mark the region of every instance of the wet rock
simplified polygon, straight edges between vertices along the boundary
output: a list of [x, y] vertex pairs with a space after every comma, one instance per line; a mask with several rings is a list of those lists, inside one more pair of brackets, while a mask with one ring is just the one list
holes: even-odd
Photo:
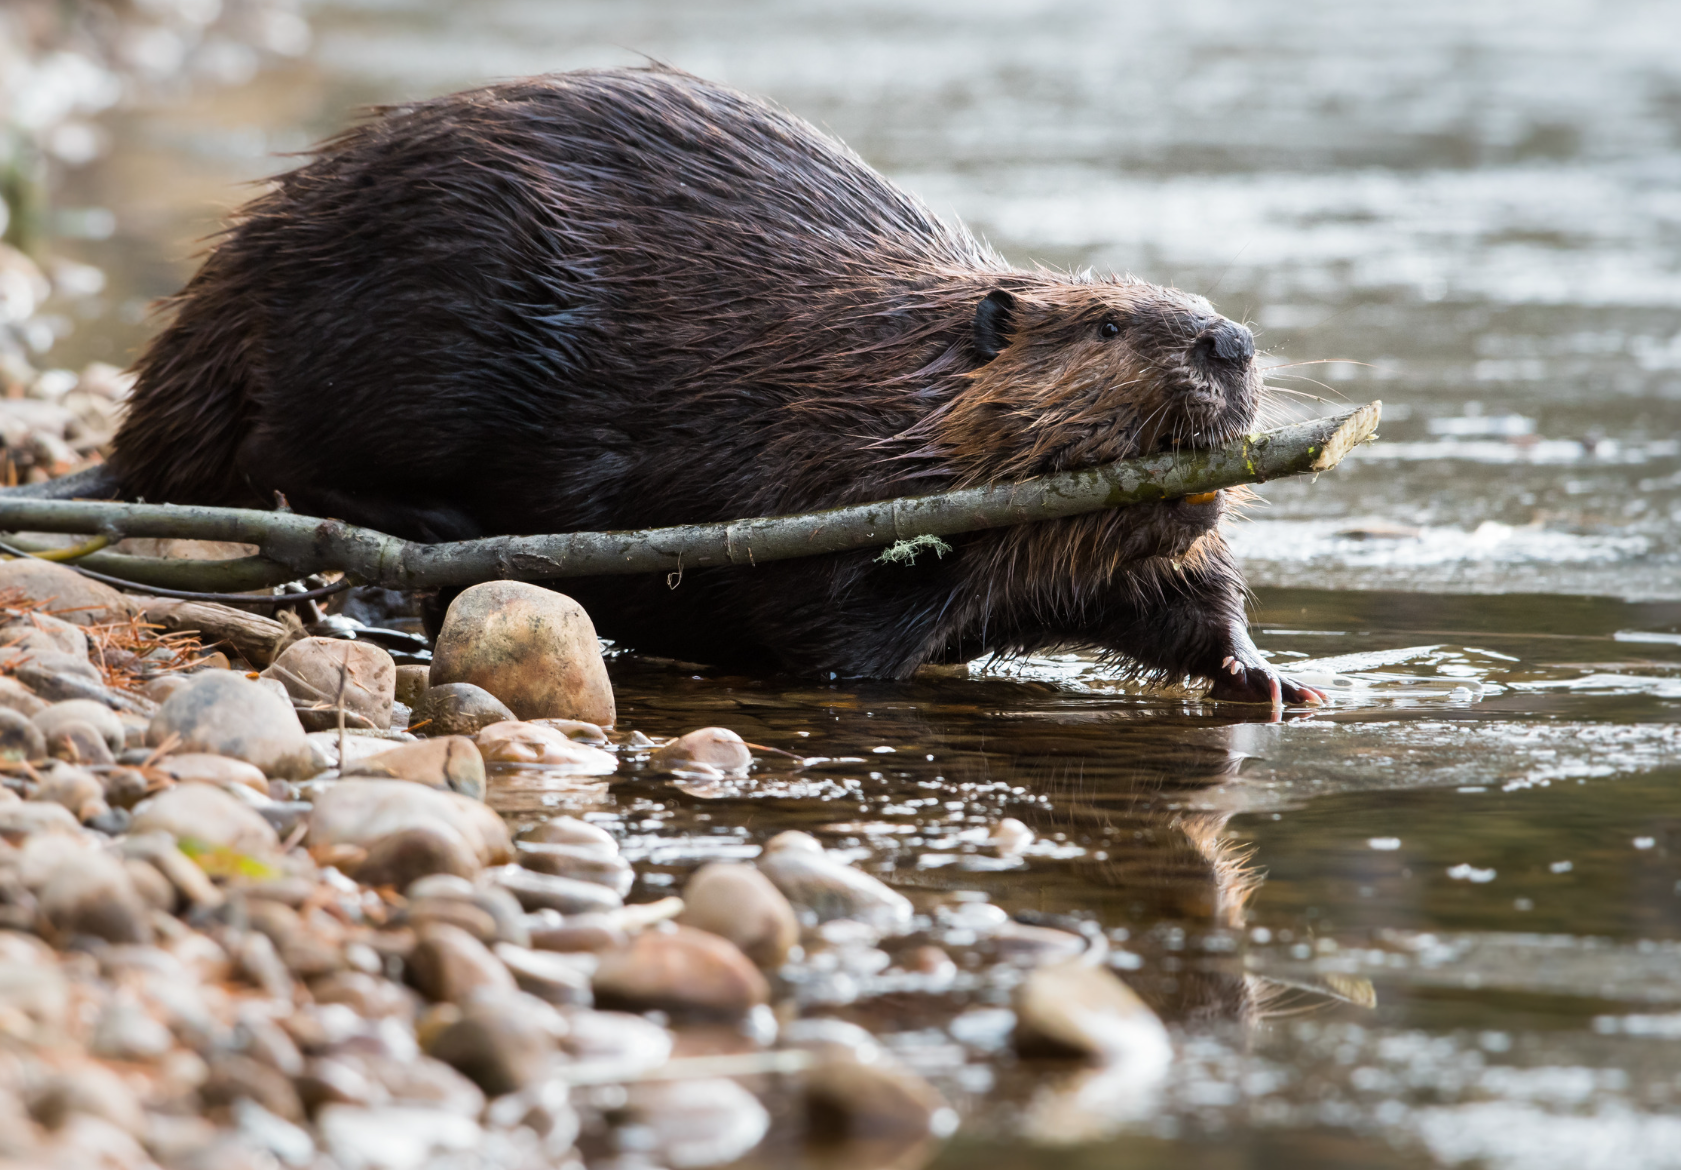
[[611, 741], [605, 730], [596, 724], [580, 720], [545, 718], [527, 721], [533, 724], [558, 732], [574, 742], [607, 748]]
[[0, 756], [7, 759], [35, 761], [44, 758], [46, 754], [45, 738], [39, 728], [30, 718], [11, 708], [0, 707]]
[[729, 939], [760, 967], [770, 969], [780, 967], [799, 938], [799, 924], [792, 906], [779, 890], [753, 866], [739, 863], [715, 862], [702, 866], [689, 880], [682, 893], [685, 907], [677, 922]]
[[989, 941], [988, 949], [1000, 958], [1023, 966], [1070, 961], [1081, 956], [1091, 945], [1086, 938], [1072, 932], [1013, 922], [1002, 924]]
[[134, 611], [128, 599], [117, 590], [84, 577], [65, 566], [33, 558], [20, 558], [0, 563], [0, 591], [19, 589], [28, 600], [41, 603], [46, 611], [78, 626], [87, 626], [127, 619]]
[[394, 700], [416, 712], [420, 709], [429, 685], [430, 665], [407, 664], [396, 666], [394, 682]]
[[549, 909], [568, 915], [592, 912], [610, 912], [622, 906], [622, 897], [614, 890], [602, 884], [534, 871], [518, 865], [508, 865], [485, 871], [484, 880], [510, 892], [527, 911]]
[[403, 888], [428, 873], [451, 873], [471, 877], [486, 865], [508, 862], [512, 851], [505, 822], [483, 804], [462, 795], [399, 780], [359, 779], [341, 781], [317, 797], [306, 842], [317, 857], [333, 855], [352, 865], [361, 881]]
[[[0, 677], [0, 708], [11, 710], [29, 719], [50, 705], [28, 688], [11, 677]], [[0, 751], [4, 750], [3, 741], [0, 741]]]
[[435, 788], [447, 789], [478, 800], [483, 800], [485, 785], [484, 759], [471, 738], [451, 735], [408, 744], [354, 761], [341, 773], [346, 776], [370, 776], [409, 781]]
[[638, 1010], [656, 1009], [703, 1015], [738, 1017], [768, 1000], [769, 988], [762, 974], [737, 947], [726, 939], [690, 927], [674, 926], [647, 930], [633, 938], [625, 948], [603, 953], [592, 981], [597, 1000]]
[[568, 845], [593, 848], [611, 854], [619, 853], [619, 846], [612, 834], [598, 826], [577, 818], [562, 815], [552, 817], [520, 835], [520, 840], [536, 843]]
[[430, 675], [432, 685], [466, 682], [481, 686], [507, 704], [519, 719], [554, 718], [581, 720], [608, 727], [616, 721], [613, 696], [593, 625], [581, 606], [567, 596], [523, 582], [499, 581], [476, 585], [464, 591], [451, 603], [436, 644]]
[[616, 769], [617, 761], [613, 755], [598, 748], [573, 741], [561, 732], [535, 723], [505, 721], [484, 727], [475, 738], [479, 751], [486, 762], [534, 764], [562, 767], [570, 775], [608, 775]]
[[455, 1068], [492, 1097], [519, 1091], [538, 1079], [554, 1061], [557, 1051], [554, 1031], [542, 1026], [543, 1014], [532, 1010], [544, 1006], [520, 995], [481, 996], [464, 1005], [459, 1019], [430, 1035], [426, 1048], [429, 1055]]
[[494, 946], [494, 953], [504, 964], [521, 990], [551, 1004], [579, 1006], [590, 1006], [593, 1001], [591, 978], [593, 962], [582, 962], [551, 951], [535, 950], [504, 942]]
[[283, 683], [303, 725], [312, 732], [337, 728], [341, 704], [346, 727], [386, 730], [390, 725], [392, 704], [395, 696], [396, 668], [388, 652], [371, 642], [309, 636], [286, 647], [263, 673], [263, 677]]
[[628, 1079], [665, 1064], [672, 1054], [673, 1036], [668, 1030], [638, 1015], [612, 1011], [578, 1011], [569, 1016], [570, 1030], [560, 1039], [561, 1047], [575, 1059], [597, 1065], [610, 1066], [613, 1072]]
[[244, 760], [273, 777], [301, 779], [317, 770], [304, 730], [291, 706], [268, 689], [231, 671], [204, 671], [191, 684], [168, 698], [153, 719], [146, 738], [155, 747], [178, 735], [177, 748], [184, 752], [205, 752]]
[[438, 923], [429, 926], [422, 932], [408, 960], [409, 981], [423, 994], [433, 1001], [462, 1004], [481, 991], [513, 992], [517, 985], [506, 967], [481, 942], [459, 927]]
[[626, 1110], [652, 1135], [652, 1153], [673, 1170], [686, 1170], [735, 1162], [759, 1145], [769, 1128], [769, 1113], [753, 1094], [731, 1079], [703, 1078], [690, 1080], [643, 1082], [627, 1087]]
[[872, 876], [826, 853], [815, 839], [802, 832], [788, 831], [771, 838], [758, 861], [758, 867], [796, 907], [809, 910], [819, 922], [845, 918], [855, 920], [887, 933], [902, 932], [909, 927], [913, 909], [908, 899]]
[[855, 1025], [834, 1019], [815, 1018], [796, 1021], [783, 1030], [782, 1046], [810, 1052], [817, 1061], [802, 1079], [809, 1134], [820, 1143], [900, 1143], [947, 1136], [956, 1128], [957, 1116], [943, 1096], [929, 1083], [879, 1046], [869, 1034]]
[[189, 752], [169, 755], [155, 761], [152, 766], [180, 783], [206, 783], [225, 789], [244, 787], [267, 798], [270, 784], [261, 769], [252, 764], [225, 756], [199, 752]]
[[656, 749], [650, 754], [649, 765], [654, 770], [676, 773], [698, 773], [709, 777], [745, 775], [752, 762], [751, 751], [737, 733], [722, 727], [705, 727], [690, 732]]
[[44, 771], [32, 799], [56, 803], [66, 808], [80, 821], [84, 823], [109, 810], [104, 795], [104, 786], [96, 776], [82, 768], [60, 763]]
[[611, 890], [621, 898], [628, 893], [634, 881], [634, 872], [629, 863], [615, 853], [607, 853], [596, 848], [522, 841], [517, 843], [517, 854], [520, 865], [529, 870], [552, 876], [599, 884]]
[[483, 1132], [473, 1118], [426, 1108], [396, 1105], [372, 1108], [330, 1104], [321, 1110], [317, 1123], [323, 1145], [336, 1164], [347, 1170], [418, 1170], [433, 1158], [476, 1150], [482, 1142]]
[[989, 841], [1001, 856], [1019, 856], [1036, 839], [1033, 831], [1017, 818], [1004, 818], [994, 826], [988, 836]]
[[77, 723], [90, 726], [94, 729], [111, 755], [124, 750], [126, 734], [123, 722], [111, 708], [102, 703], [86, 699], [74, 699], [55, 703], [33, 716], [33, 721], [49, 741], [68, 724]]
[[1124, 1063], [1143, 1069], [1161, 1068], [1171, 1059], [1171, 1046], [1163, 1024], [1129, 987], [1106, 969], [1077, 963], [1065, 963], [1036, 969], [1019, 984], [1013, 997], [1017, 1020], [1014, 1045], [1022, 1054], [1085, 1058], [1108, 1064]]
[[152, 936], [147, 906], [136, 890], [128, 871], [118, 859], [98, 849], [83, 848], [65, 851], [51, 866], [37, 893], [41, 914], [61, 936], [87, 935], [114, 943], [150, 943]]
[[473, 736], [484, 727], [514, 719], [513, 712], [490, 692], [471, 683], [452, 683], [432, 686], [425, 691], [421, 706], [416, 711], [419, 721], [427, 725], [422, 729], [431, 736], [454, 735]]
[[225, 849], [238, 854], [260, 857], [278, 852], [279, 842], [275, 829], [256, 811], [242, 800], [218, 788], [204, 784], [184, 784], [163, 792], [141, 803], [134, 810], [133, 832], [163, 831], [171, 834], [176, 841], [194, 848]]

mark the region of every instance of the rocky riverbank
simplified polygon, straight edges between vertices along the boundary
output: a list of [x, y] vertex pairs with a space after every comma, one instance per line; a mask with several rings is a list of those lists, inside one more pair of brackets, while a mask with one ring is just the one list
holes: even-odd
[[[747, 776], [765, 751], [720, 726], [659, 740], [615, 726], [614, 696], [589, 617], [567, 597], [532, 586], [500, 582], [468, 589], [451, 607], [430, 665], [400, 665], [374, 641], [310, 636], [298, 625], [210, 605], [129, 597], [35, 560], [0, 563], [0, 1157], [25, 1166], [223, 1167], [700, 1166], [734, 1162], [756, 1148], [848, 1166], [917, 1164], [957, 1122], [948, 1100], [855, 1025], [831, 1016], [825, 983], [869, 978], [914, 995], [946, 992], [958, 976], [951, 940], [987, 955], [986, 986], [1013, 1004], [1018, 1052], [1084, 1060], [1146, 1085], [1168, 1058], [1163, 1026], [1101, 963], [1103, 938], [1016, 923], [986, 901], [908, 898], [801, 831], [780, 832], [740, 859], [700, 865], [674, 895], [627, 902], [638, 876], [612, 832], [573, 816], [502, 818], [484, 802], [506, 783], [554, 790], [621, 780], [699, 786]], [[1008, 858], [1033, 839], [1019, 822], [1000, 821], [981, 847]]]

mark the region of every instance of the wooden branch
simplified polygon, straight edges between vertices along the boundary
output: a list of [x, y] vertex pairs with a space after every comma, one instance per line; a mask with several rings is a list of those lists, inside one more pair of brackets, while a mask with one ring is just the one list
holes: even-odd
[[[847, 506], [811, 513], [632, 531], [496, 537], [440, 544], [410, 542], [336, 520], [245, 509], [0, 497], [0, 528], [129, 537], [163, 536], [240, 542], [260, 546], [264, 556], [225, 561], [180, 561], [127, 557], [123, 561], [150, 561], [129, 579], [160, 586], [211, 589], [234, 579], [272, 583], [326, 570], [341, 570], [363, 583], [402, 590], [467, 585], [495, 579], [544, 580], [742, 565], [888, 545], [922, 536], [947, 536], [1216, 491], [1224, 488], [1331, 469], [1355, 446], [1374, 436], [1382, 405], [1374, 402], [1338, 415], [1247, 436], [1217, 449], [1173, 451], [1025, 480]], [[95, 553], [77, 563], [89, 563], [119, 554]]]

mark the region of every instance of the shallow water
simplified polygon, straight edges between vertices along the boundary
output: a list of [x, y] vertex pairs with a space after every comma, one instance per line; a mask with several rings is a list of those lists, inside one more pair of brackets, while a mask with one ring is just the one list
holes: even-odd
[[[961, 965], [954, 991], [909, 987], [871, 955], [838, 948], [833, 966], [794, 989], [803, 1006], [864, 1021], [959, 1104], [965, 1125], [933, 1162], [940, 1167], [1366, 1166], [1615, 1167], [1681, 1165], [1681, 441], [1681, 16], [1667, 3], [1345, 5], [1283, 2], [949, 4], [366, 2], [312, 9], [317, 42], [307, 59], [250, 83], [121, 116], [111, 157], [75, 177], [72, 202], [115, 211], [114, 235], [60, 243], [111, 272], [107, 293], [65, 308], [78, 327], [58, 351], [64, 362], [121, 357], [144, 334], [143, 301], [177, 287], [194, 240], [275, 160], [342, 124], [351, 105], [442, 92], [494, 76], [654, 57], [770, 95], [833, 129], [906, 185], [973, 223], [1015, 260], [1119, 269], [1200, 290], [1256, 326], [1285, 386], [1388, 406], [1381, 440], [1329, 477], [1267, 486], [1268, 507], [1230, 533], [1258, 589], [1255, 638], [1277, 662], [1328, 687], [1330, 709], [1270, 725], [1248, 710], [1132, 693], [1080, 656], [974, 666], [900, 685], [809, 685], [619, 657], [613, 664], [623, 726], [658, 735], [719, 723], [770, 749], [744, 783], [683, 789], [630, 767], [610, 784], [504, 783], [496, 799], [517, 819], [566, 808], [613, 827], [645, 872], [635, 898], [663, 897], [703, 858], [746, 857], [780, 828], [811, 830], [911, 894]], [[1105, 936], [1110, 962], [1173, 1024], [1177, 1059], [1154, 1090], [1007, 1057], [1007, 974], [966, 931], [962, 898], [976, 892], [1021, 918]], [[1005, 815], [1027, 821], [1041, 841], [1013, 864], [975, 840]]]

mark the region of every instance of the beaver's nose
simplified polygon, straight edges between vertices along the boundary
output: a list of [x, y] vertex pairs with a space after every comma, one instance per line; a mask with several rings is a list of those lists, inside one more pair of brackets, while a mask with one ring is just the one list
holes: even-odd
[[1191, 351], [1193, 358], [1201, 364], [1238, 369], [1246, 367], [1254, 357], [1255, 349], [1253, 335], [1249, 329], [1233, 321], [1222, 319], [1201, 332], [1192, 344]]

